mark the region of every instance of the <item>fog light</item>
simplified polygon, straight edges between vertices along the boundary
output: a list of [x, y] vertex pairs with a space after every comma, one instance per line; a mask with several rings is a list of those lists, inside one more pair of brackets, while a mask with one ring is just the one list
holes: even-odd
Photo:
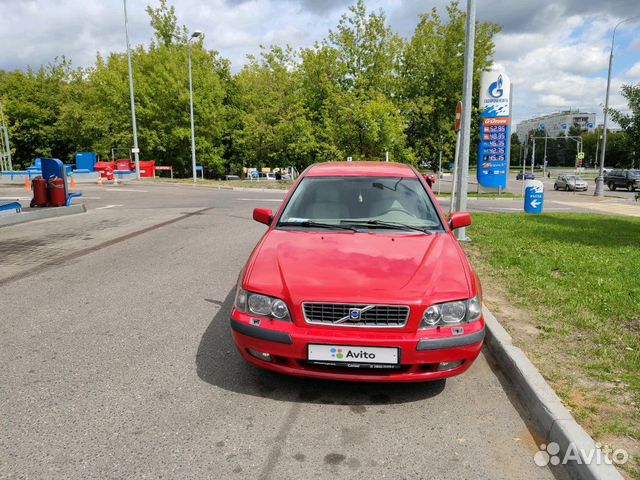
[[451, 370], [458, 367], [464, 363], [464, 359], [459, 361], [449, 362], [440, 362], [437, 368], [437, 371], [444, 371]]
[[270, 354], [268, 353], [256, 351], [252, 349], [248, 349], [248, 351], [252, 356], [256, 358], [267, 362], [271, 362], [272, 358]]

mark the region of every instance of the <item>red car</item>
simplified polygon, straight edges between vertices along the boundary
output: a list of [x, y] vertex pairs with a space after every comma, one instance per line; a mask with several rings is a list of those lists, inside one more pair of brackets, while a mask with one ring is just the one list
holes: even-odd
[[469, 213], [455, 213], [447, 220], [420, 173], [405, 164], [365, 162], [314, 164], [301, 174], [275, 215], [268, 209], [255, 209], [252, 218], [270, 227], [255, 248], [239, 277], [231, 321], [232, 334], [239, 352], [248, 362], [263, 368], [291, 375], [350, 381], [427, 381], [458, 375], [467, 370], [480, 353], [484, 337], [481, 284], [451, 230], [471, 224]]

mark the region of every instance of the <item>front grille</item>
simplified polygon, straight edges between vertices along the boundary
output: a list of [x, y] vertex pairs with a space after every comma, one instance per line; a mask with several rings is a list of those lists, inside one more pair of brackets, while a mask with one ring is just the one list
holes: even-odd
[[[401, 327], [406, 324], [409, 314], [409, 306], [395, 305], [340, 304], [328, 303], [303, 303], [304, 318], [307, 323], [314, 324], [353, 327]], [[362, 310], [359, 315], [359, 318], [350, 318], [350, 313], [355, 309]]]

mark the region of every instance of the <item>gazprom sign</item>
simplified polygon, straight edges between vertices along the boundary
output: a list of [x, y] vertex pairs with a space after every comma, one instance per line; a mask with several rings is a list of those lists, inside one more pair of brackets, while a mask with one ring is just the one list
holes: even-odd
[[481, 111], [480, 138], [478, 160], [477, 178], [480, 185], [489, 188], [506, 188], [509, 165], [510, 131], [511, 115], [511, 84], [507, 75], [501, 72], [483, 72], [481, 76], [481, 89], [479, 103]]

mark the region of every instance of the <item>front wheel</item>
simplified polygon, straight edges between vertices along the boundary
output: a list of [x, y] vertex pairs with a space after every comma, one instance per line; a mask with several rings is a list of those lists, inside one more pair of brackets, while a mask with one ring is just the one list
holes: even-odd
[[559, 188], [557, 184], [554, 184], [554, 190], [557, 190], [555, 191], [559, 190]]
[[628, 185], [628, 189], [630, 192], [634, 192], [635, 190], [635, 185], [632, 183], [631, 183]]
[[614, 191], [616, 190], [616, 187], [614, 183], [613, 182], [609, 182], [608, 185], [609, 190]]
[[565, 191], [569, 191], [570, 189], [569, 185], [566, 185], [565, 187]]

